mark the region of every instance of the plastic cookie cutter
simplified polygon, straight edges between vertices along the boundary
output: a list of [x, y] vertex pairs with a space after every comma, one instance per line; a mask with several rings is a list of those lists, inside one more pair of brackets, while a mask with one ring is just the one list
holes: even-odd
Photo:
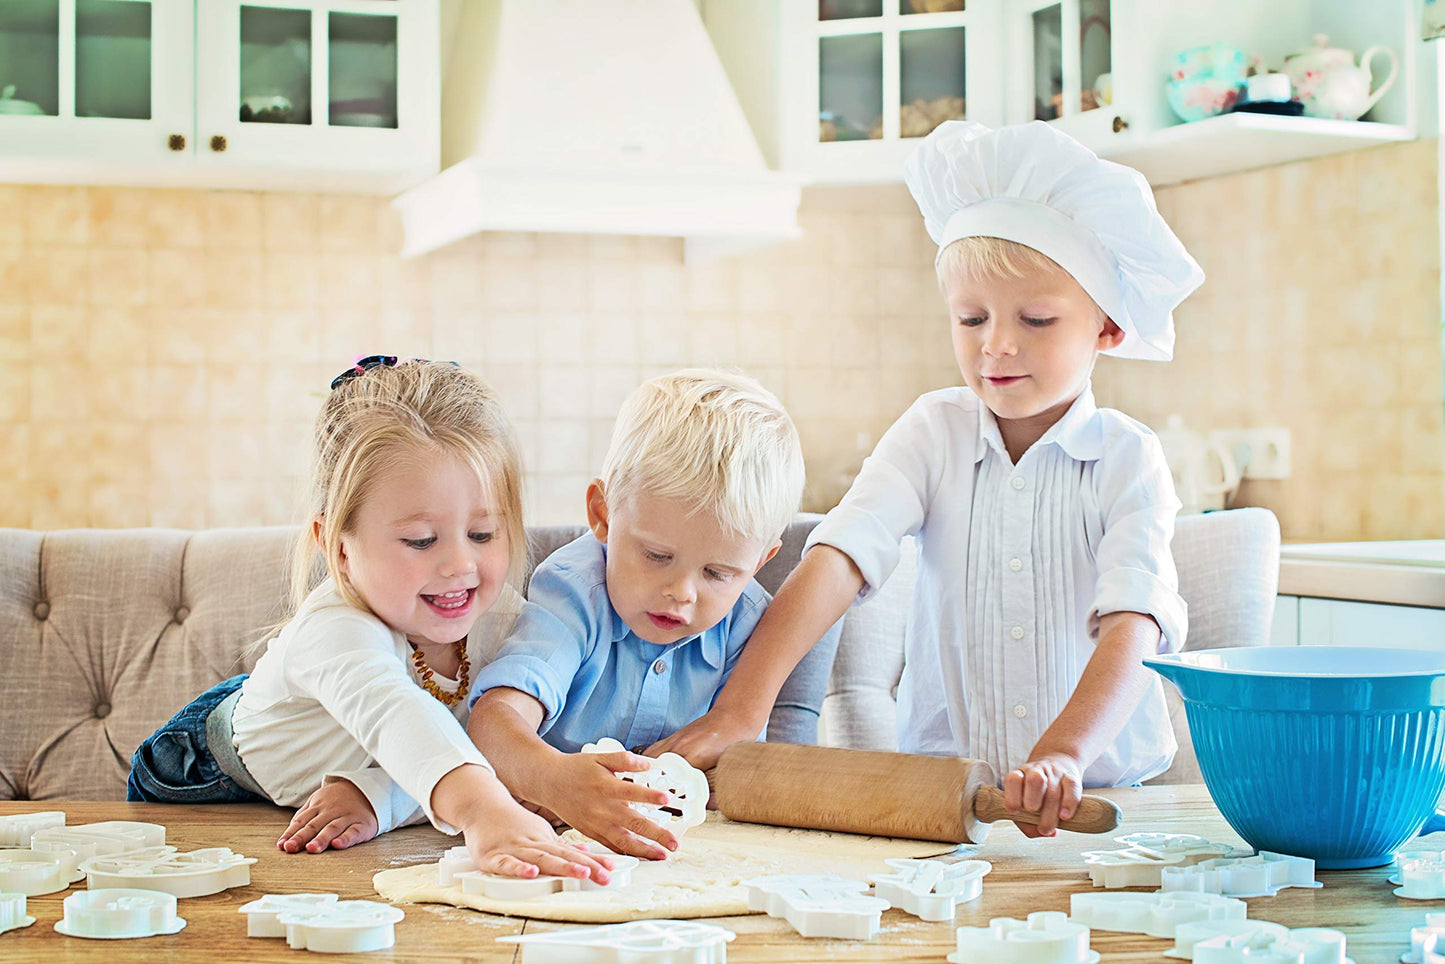
[[700, 922], [662, 919], [636, 921], [584, 929], [498, 938], [498, 942], [522, 945], [522, 964], [695, 964], [726, 964], [726, 943], [735, 939], [735, 934], [721, 927]]
[[437, 864], [437, 886], [442, 887], [460, 886], [456, 876], [461, 873], [475, 871], [476, 867], [466, 846], [457, 846], [447, 850]]
[[186, 921], [176, 915], [176, 898], [168, 894], [144, 889], [99, 889], [75, 892], [63, 900], [63, 918], [54, 925], [56, 931], [67, 936], [100, 939], [142, 938], [162, 934], [174, 934], [186, 926]]
[[1258, 934], [1268, 935], [1271, 940], [1277, 941], [1288, 937], [1289, 929], [1283, 925], [1261, 920], [1222, 920], [1218, 921], [1198, 921], [1182, 923], [1176, 927], [1174, 936], [1175, 944], [1173, 948], [1164, 952], [1164, 956], [1193, 961], [1195, 946], [1204, 940], [1222, 935], [1231, 937]]
[[1288, 887], [1318, 888], [1323, 885], [1315, 880], [1315, 865], [1312, 859], [1262, 851], [1255, 856], [1207, 860], [1190, 867], [1166, 867], [1161, 869], [1161, 890], [1168, 892], [1198, 892], [1219, 894], [1230, 897], [1248, 897], [1271, 896]]
[[1395, 874], [1390, 878], [1391, 882], [1401, 885], [1394, 890], [1395, 895], [1408, 899], [1433, 900], [1445, 899], [1445, 855], [1438, 852], [1410, 852], [1397, 855]]
[[925, 859], [891, 858], [884, 861], [896, 872], [873, 875], [875, 896], [925, 921], [952, 921], [958, 904], [976, 900], [982, 894], [982, 878], [992, 870], [992, 864], [981, 860], [969, 860], [953, 862]]
[[1090, 893], [1071, 894], [1071, 921], [1097, 930], [1134, 932], [1162, 938], [1174, 938], [1177, 925], [1191, 921], [1245, 920], [1248, 906], [1241, 900], [1208, 893]]
[[392, 948], [395, 941], [394, 925], [406, 916], [399, 908], [369, 900], [337, 901], [319, 909], [305, 909], [298, 912], [283, 912], [277, 915], [277, 923], [284, 928], [288, 945], [293, 949], [325, 953], [358, 953]]
[[269, 894], [241, 906], [238, 912], [247, 915], [248, 923], [247, 936], [261, 938], [285, 938], [287, 929], [277, 919], [282, 913], [297, 918], [305, 915], [316, 913], [335, 904], [339, 897], [335, 894], [299, 893], [295, 894]]
[[633, 872], [641, 862], [637, 858], [609, 853], [614, 865], [607, 884], [600, 884], [590, 879], [543, 875], [531, 879], [489, 874], [474, 870], [455, 873], [454, 878], [464, 893], [484, 896], [496, 900], [531, 900], [566, 891], [610, 890], [630, 886]]
[[257, 860], [234, 853], [228, 848], [208, 848], [180, 854], [176, 847], [156, 847], [110, 856], [93, 857], [81, 862], [80, 868], [86, 875], [88, 888], [139, 888], [159, 891], [181, 898], [204, 896], [250, 883], [250, 866]]
[[1426, 915], [1425, 926], [1412, 928], [1411, 933], [1411, 950], [1401, 955], [1400, 960], [1403, 964], [1445, 964], [1445, 913], [1431, 913]]
[[68, 888], [71, 882], [69, 870], [71, 856], [68, 852], [64, 855], [37, 853], [31, 850], [12, 849], [0, 851], [0, 891], [32, 897], [55, 893]]
[[55, 811], [40, 812], [0, 816], [0, 848], [30, 848], [31, 838], [36, 831], [64, 826], [66, 818], [65, 812]]
[[[618, 778], [665, 792], [670, 800], [661, 807], [636, 802], [628, 804], [656, 824], [681, 837], [687, 829], [702, 823], [706, 815], [706, 806], [710, 793], [705, 773], [691, 766], [681, 755], [668, 752], [657, 757], [647, 771], [617, 773]], [[605, 753], [625, 751], [623, 745], [614, 738], [602, 738], [596, 742], [584, 745], [582, 752]]]
[[1112, 889], [1126, 887], [1159, 887], [1161, 883], [1161, 869], [1167, 866], [1190, 866], [1208, 859], [1246, 855], [1225, 844], [1215, 843], [1194, 834], [1136, 833], [1116, 838], [1116, 842], [1127, 845], [1119, 850], [1086, 852], [1082, 855], [1094, 886]]
[[1086, 927], [1069, 921], [1062, 912], [1034, 912], [1025, 919], [993, 918], [987, 927], [961, 927], [956, 930], [957, 950], [945, 958], [954, 964], [1094, 964], [1100, 960], [1100, 953], [1090, 950], [1090, 930]]
[[748, 889], [748, 906], [751, 911], [763, 911], [774, 917], [785, 919], [803, 937], [828, 937], [861, 940], [872, 939], [878, 932], [882, 912], [891, 906], [886, 899], [864, 895], [869, 885], [860, 881], [849, 880], [832, 874], [802, 875], [781, 874], [761, 876], [742, 882]]
[[53, 856], [63, 856], [71, 883], [83, 879], [85, 874], [78, 869], [79, 863], [91, 857], [118, 854], [165, 845], [165, 827], [157, 824], [125, 821], [111, 821], [93, 824], [53, 827], [35, 831], [29, 846], [35, 851]]
[[1341, 931], [1325, 928], [1301, 928], [1288, 931], [1284, 937], [1262, 930], [1241, 934], [1218, 934], [1194, 943], [1192, 960], [1200, 964], [1355, 964], [1345, 954], [1347, 939]]
[[0, 893], [0, 933], [29, 926], [35, 922], [35, 917], [26, 915], [26, 895], [13, 893]]

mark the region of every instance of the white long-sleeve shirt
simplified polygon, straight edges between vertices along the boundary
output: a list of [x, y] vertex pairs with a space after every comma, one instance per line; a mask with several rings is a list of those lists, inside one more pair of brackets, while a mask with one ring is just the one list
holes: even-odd
[[[909, 752], [979, 758], [991, 763], [998, 777], [1022, 763], [1071, 695], [1097, 642], [1100, 616], [1125, 610], [1152, 616], [1162, 630], [1161, 654], [1182, 646], [1188, 623], [1169, 543], [1179, 505], [1159, 441], [1145, 426], [1114, 410], [1097, 408], [1090, 389], [1013, 465], [992, 414], [967, 387], [924, 394], [884, 435], [843, 500], [812, 532], [807, 545], [830, 544], [852, 558], [865, 578], [859, 601], [885, 582], [898, 562], [902, 537], [916, 536], [919, 568], [905, 640], [905, 666], [897, 694], [900, 749]], [[1159, 679], [1154, 679], [1119, 735], [1083, 775], [1087, 786], [1129, 785], [1167, 770], [1176, 748]]]
[[[322, 784], [340, 778], [353, 782], [366, 796], [375, 812], [380, 832], [426, 819], [443, 832], [457, 833], [430, 809], [431, 794], [439, 780], [457, 766], [470, 763], [491, 767], [464, 730], [468, 715], [466, 695], [449, 708], [421, 687], [407, 640], [378, 618], [347, 603], [329, 578], [312, 592], [295, 615], [272, 640], [244, 684], [231, 721], [235, 747], [247, 770], [276, 805], [298, 807]], [[501, 599], [475, 623], [466, 643], [470, 666], [480, 669], [495, 653], [523, 604], [519, 594], [505, 589]], [[458, 682], [433, 674], [432, 683], [455, 693]]]

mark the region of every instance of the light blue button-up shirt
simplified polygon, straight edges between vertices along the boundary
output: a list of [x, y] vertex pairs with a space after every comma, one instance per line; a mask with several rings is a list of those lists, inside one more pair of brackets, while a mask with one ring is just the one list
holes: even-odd
[[666, 646], [647, 642], [633, 633], [611, 605], [606, 586], [606, 547], [588, 533], [551, 554], [532, 574], [527, 602], [496, 659], [479, 671], [471, 688], [471, 704], [487, 689], [509, 686], [537, 698], [546, 714], [539, 732], [548, 744], [565, 752], [577, 752], [586, 744], [611, 736], [629, 749], [646, 748], [708, 712], [771, 598], [756, 580], [751, 580], [728, 615], [707, 631]]

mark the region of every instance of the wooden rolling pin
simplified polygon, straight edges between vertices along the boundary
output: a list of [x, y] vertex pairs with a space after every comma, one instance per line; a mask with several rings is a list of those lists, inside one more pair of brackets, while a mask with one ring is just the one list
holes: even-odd
[[[718, 808], [730, 819], [771, 825], [955, 843], [982, 843], [993, 821], [1008, 819], [1035, 822], [1038, 812], [1007, 813], [990, 765], [981, 760], [758, 742], [738, 742], [726, 748], [712, 776]], [[1076, 832], [1105, 833], [1117, 827], [1121, 815], [1116, 804], [1102, 797], [1085, 795], [1073, 816], [1058, 826]]]

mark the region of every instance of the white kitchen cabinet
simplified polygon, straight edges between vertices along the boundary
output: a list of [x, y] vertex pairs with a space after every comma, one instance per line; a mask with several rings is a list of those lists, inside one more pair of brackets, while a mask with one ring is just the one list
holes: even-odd
[[1445, 609], [1303, 597], [1298, 600], [1298, 644], [1304, 645], [1364, 646], [1445, 649]]
[[41, 112], [27, 116], [0, 104], [0, 180], [396, 193], [439, 169], [438, 0], [6, 0], [0, 4], [0, 89], [15, 84], [11, 100], [34, 104]]
[[1276, 599], [1272, 619], [1269, 646], [1292, 646], [1299, 644], [1299, 613], [1300, 597], [1287, 595], [1278, 595]]

